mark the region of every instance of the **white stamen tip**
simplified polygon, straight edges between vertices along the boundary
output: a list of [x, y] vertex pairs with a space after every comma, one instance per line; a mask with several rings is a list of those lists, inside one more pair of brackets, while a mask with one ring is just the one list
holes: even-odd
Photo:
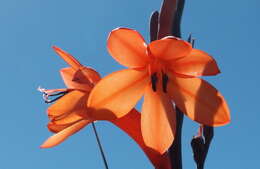
[[42, 88], [41, 87], [40, 85], [37, 89], [39, 91], [43, 93], [44, 93], [46, 89]]

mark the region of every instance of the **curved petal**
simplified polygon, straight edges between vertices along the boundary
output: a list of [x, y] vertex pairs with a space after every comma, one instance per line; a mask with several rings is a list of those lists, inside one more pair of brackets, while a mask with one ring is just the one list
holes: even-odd
[[78, 121], [83, 119], [83, 116], [81, 115], [87, 114], [85, 109], [80, 109], [82, 110], [76, 110], [70, 113], [66, 114], [62, 115], [64, 116], [59, 116], [55, 118], [54, 118], [50, 121], [53, 121], [51, 122], [57, 125], [64, 125], [74, 123]]
[[103, 120], [107, 120], [121, 117], [128, 113], [136, 104], [143, 94], [145, 86], [147, 85], [149, 79], [148, 75], [146, 71], [141, 71], [130, 69], [126, 69], [124, 70], [118, 71], [111, 74], [102, 79], [93, 89], [90, 94], [88, 101], [88, 107], [95, 109], [91, 115], [94, 119]]
[[81, 67], [83, 66], [73, 57], [73, 56], [59, 48], [55, 46], [53, 46], [53, 48], [57, 54], [63, 58], [65, 62], [67, 62], [72, 68], [76, 70], [80, 68]]
[[71, 123], [63, 124], [55, 124], [55, 123], [51, 121], [48, 123], [47, 127], [49, 130], [50, 131], [54, 133], [57, 133], [67, 128], [80, 121], [84, 119], [82, 119]]
[[200, 50], [196, 49], [192, 49], [192, 50], [189, 55], [175, 61], [172, 61], [170, 64], [170, 69], [177, 73], [189, 76], [202, 76], [215, 75], [219, 73], [220, 73], [220, 71], [216, 62], [211, 56], [204, 52]]
[[128, 114], [122, 117], [111, 121], [114, 124], [121, 129], [126, 133], [132, 138], [136, 141], [136, 142], [142, 149], [146, 154], [147, 156], [156, 168], [169, 169], [170, 169], [170, 161], [167, 153], [163, 155], [162, 155], [156, 151], [151, 148], [150, 148], [145, 145], [141, 131], [141, 114], [137, 111], [134, 109], [132, 109]]
[[165, 37], [165, 38], [151, 42], [148, 46], [148, 48], [151, 53], [155, 58], [159, 58], [165, 60], [175, 60], [185, 56], [189, 54], [192, 49], [191, 45], [187, 42], [183, 40], [173, 37]]
[[197, 78], [185, 78], [171, 77], [170, 81], [168, 84], [168, 89], [170, 94], [172, 98], [176, 104], [188, 117], [197, 122], [205, 125], [212, 126], [221, 126], [226, 124], [230, 122], [230, 114], [229, 109], [226, 102], [224, 98], [215, 88], [205, 81], [201, 79]]
[[123, 65], [127, 67], [132, 68], [144, 67], [147, 63], [148, 58], [146, 52], [146, 44], [142, 36], [136, 31], [131, 29], [125, 28], [118, 28], [113, 30], [110, 34], [108, 38], [107, 45], [108, 50], [111, 56], [118, 62]]
[[51, 119], [56, 118], [60, 118], [65, 116], [76, 111], [83, 111], [87, 109], [86, 102], [88, 98], [88, 93], [77, 90], [73, 90], [58, 100], [47, 109], [48, 115]]
[[54, 133], [57, 133], [63, 130], [71, 125], [72, 124], [60, 125], [54, 124], [53, 122], [49, 122], [47, 126], [47, 127], [49, 130], [50, 131]]
[[94, 68], [86, 67], [85, 66], [80, 69], [82, 73], [92, 84], [96, 84], [101, 78], [101, 77], [98, 72], [93, 69]]
[[175, 112], [173, 108], [173, 105], [169, 97], [160, 90], [158, 90], [155, 93], [149, 85], [146, 89], [144, 97], [144, 102], [142, 107], [141, 124], [142, 133], [144, 140], [145, 144], [149, 147], [157, 151], [162, 154], [166, 152], [172, 143], [174, 139], [174, 135], [176, 126], [176, 119]]
[[77, 71], [70, 67], [68, 68], [64, 68], [60, 70], [60, 73], [63, 80], [65, 84], [68, 88], [82, 90], [86, 91], [90, 91], [93, 87], [93, 84], [84, 76], [80, 70]]
[[83, 128], [92, 121], [84, 120], [82, 120], [78, 122], [67, 128], [52, 136], [47, 139], [40, 147], [43, 148], [50, 148], [55, 146], [59, 144], [65, 140], [70, 136], [77, 132]]

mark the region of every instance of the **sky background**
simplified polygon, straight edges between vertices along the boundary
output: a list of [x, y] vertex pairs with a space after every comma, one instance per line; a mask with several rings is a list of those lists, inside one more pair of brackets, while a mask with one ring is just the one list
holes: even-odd
[[[40, 93], [36, 90], [39, 85], [45, 88], [63, 88], [64, 84], [59, 74], [60, 69], [68, 65], [54, 53], [51, 46], [56, 45], [74, 55], [82, 64], [93, 67], [103, 76], [123, 68], [107, 54], [106, 41], [109, 32], [113, 29], [120, 26], [132, 28], [138, 30], [148, 42], [149, 30], [148, 23], [151, 12], [160, 8], [161, 0], [101, 0], [97, 1], [83, 0], [68, 1], [56, 0], [0, 0], [0, 58], [1, 86], [0, 159], [0, 169], [104, 169], [91, 126], [87, 127], [57, 147], [50, 149], [39, 149], [39, 145], [52, 134], [45, 128], [48, 121], [45, 111], [48, 106], [43, 101]], [[259, 65], [260, 61], [259, 48], [260, 31], [259, 12], [260, 0], [220, 0], [216, 1], [200, 0], [187, 0], [182, 23], [183, 38], [186, 39], [191, 32], [196, 39], [196, 48], [206, 51], [216, 58], [222, 73], [218, 76], [207, 78], [225, 97], [230, 107], [232, 120], [231, 124], [215, 129], [215, 136], [207, 158], [205, 169], [231, 169], [260, 168], [259, 159], [260, 144], [259, 123], [260, 116], [259, 107]], [[106, 153], [110, 169], [152, 169], [152, 166], [142, 151], [127, 135], [108, 122], [97, 122], [97, 128]], [[185, 117], [183, 133], [183, 169], [190, 169], [195, 168], [195, 164], [192, 158], [190, 143], [192, 136], [196, 134], [198, 125]]]

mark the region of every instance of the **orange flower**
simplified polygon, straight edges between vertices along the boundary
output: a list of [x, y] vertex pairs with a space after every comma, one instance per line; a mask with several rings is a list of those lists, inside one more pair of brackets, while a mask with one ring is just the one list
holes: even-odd
[[214, 59], [206, 53], [197, 49], [193, 49], [189, 43], [174, 37], [166, 37], [162, 39], [154, 41], [147, 45], [142, 37], [137, 31], [126, 28], [119, 28], [112, 31], [109, 36], [107, 44], [108, 50], [112, 57], [121, 64], [129, 68], [127, 69], [115, 72], [102, 79], [94, 88], [90, 94], [88, 101], [88, 106], [96, 109], [95, 114], [95, 118], [102, 118], [106, 111], [115, 113], [109, 117], [112, 118], [124, 116], [132, 109], [144, 94], [144, 102], [142, 107], [141, 122], [141, 129], [145, 144], [149, 147], [161, 153], [165, 152], [173, 142], [175, 130], [175, 112], [172, 101], [190, 118], [202, 124], [212, 126], [219, 126], [227, 124], [230, 120], [229, 109], [222, 95], [213, 87], [205, 81], [196, 77], [204, 75], [215, 75], [219, 73], [218, 67]]
[[[59, 54], [71, 67], [61, 69], [60, 73], [68, 89], [56, 89], [50, 90], [40, 89], [44, 94], [46, 102], [50, 102], [57, 101], [53, 104], [47, 109], [48, 116], [50, 120], [48, 127], [50, 131], [57, 133], [57, 134], [49, 138], [41, 147], [46, 148], [52, 147], [58, 145], [71, 135], [78, 131], [94, 120], [88, 115], [88, 114], [85, 102], [87, 101], [90, 92], [94, 85], [100, 80], [100, 76], [94, 69], [81, 65], [74, 57], [67, 53], [56, 47], [53, 47], [57, 54]], [[52, 96], [58, 97], [52, 101], [48, 98]]]
[[[44, 97], [47, 102], [51, 102], [54, 100], [49, 100], [49, 97], [55, 96], [59, 99], [54, 99], [55, 103], [48, 108], [47, 112], [50, 119], [48, 126], [49, 130], [55, 133], [57, 133], [46, 140], [41, 146], [41, 148], [49, 148], [55, 146], [59, 144], [72, 135], [90, 123], [98, 119], [92, 118], [92, 110], [86, 107], [86, 103], [88, 99], [90, 92], [96, 83], [100, 80], [100, 76], [94, 69], [87, 67], [81, 65], [74, 57], [62, 50], [54, 46], [54, 50], [72, 67], [61, 69], [61, 75], [68, 89], [58, 89], [50, 90], [40, 89], [40, 91], [44, 92]], [[170, 169], [170, 162], [167, 152], [163, 155], [153, 150], [145, 145], [141, 133], [141, 128], [140, 123], [141, 117], [139, 112], [134, 109], [129, 111], [127, 115], [118, 119], [110, 120], [110, 121], [124, 131], [137, 142], [157, 169]], [[105, 120], [105, 117], [102, 118]]]

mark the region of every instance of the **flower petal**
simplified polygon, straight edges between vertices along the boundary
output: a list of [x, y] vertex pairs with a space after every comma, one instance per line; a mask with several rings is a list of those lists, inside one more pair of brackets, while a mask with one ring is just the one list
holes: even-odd
[[70, 136], [77, 132], [81, 129], [83, 128], [92, 121], [86, 120], [82, 120], [78, 122], [67, 128], [52, 136], [47, 139], [40, 147], [43, 148], [50, 148], [55, 146], [59, 144], [65, 140]]
[[200, 50], [196, 49], [192, 49], [192, 50], [188, 56], [187, 54], [187, 56], [177, 60], [170, 63], [170, 67], [172, 67], [172, 70], [177, 73], [189, 76], [200, 76], [215, 75], [219, 73], [220, 73], [220, 71], [215, 60], [211, 56], [204, 52]]
[[119, 71], [115, 72], [103, 78], [93, 89], [90, 94], [88, 101], [88, 107], [95, 109], [91, 116], [95, 119], [102, 120], [106, 120], [118, 118], [123, 116], [129, 112], [136, 104], [143, 94], [145, 86], [148, 84], [149, 77], [147, 71], [141, 71], [130, 69], [126, 69]]
[[57, 54], [63, 58], [65, 62], [67, 62], [72, 68], [76, 70], [80, 68], [81, 67], [83, 66], [73, 57], [73, 56], [59, 48], [55, 46], [53, 46], [53, 48]]
[[86, 104], [88, 97], [88, 93], [77, 90], [73, 90], [58, 100], [47, 109], [48, 114], [50, 118], [57, 118], [67, 116], [67, 115], [76, 111], [81, 111], [79, 112], [86, 110], [87, 107]]
[[68, 68], [64, 68], [60, 70], [60, 73], [63, 80], [65, 84], [68, 88], [82, 90], [86, 91], [90, 91], [93, 87], [93, 84], [84, 76], [80, 70], [77, 71], [70, 67]]
[[174, 135], [176, 126], [176, 117], [172, 102], [168, 96], [162, 92], [163, 91], [157, 90], [155, 93], [149, 85], [146, 89], [144, 97], [144, 102], [142, 107], [141, 124], [142, 133], [144, 140], [145, 144], [149, 147], [157, 151], [162, 154], [166, 152], [172, 143], [174, 139]]
[[176, 104], [188, 117], [197, 122], [205, 125], [212, 126], [221, 126], [226, 124], [230, 122], [230, 116], [229, 109], [226, 102], [224, 98], [215, 88], [205, 81], [201, 79], [197, 78], [185, 78], [171, 77], [168, 86], [169, 93]]
[[51, 120], [54, 124], [59, 125], [64, 125], [74, 123], [78, 121], [83, 119], [83, 115], [86, 114], [86, 110], [84, 109], [80, 109], [82, 110], [76, 110], [70, 113], [66, 114], [62, 115], [64, 116], [59, 116], [55, 118], [54, 118]]
[[192, 49], [191, 45], [187, 42], [183, 40], [173, 37], [165, 37], [165, 38], [151, 42], [148, 47], [151, 53], [155, 58], [159, 58], [165, 60], [175, 60], [185, 56], [189, 54]]
[[47, 126], [49, 130], [50, 131], [54, 133], [57, 133], [63, 130], [73, 124], [59, 125], [58, 125], [52, 122], [49, 122]]
[[108, 38], [107, 45], [108, 50], [111, 56], [118, 62], [123, 65], [127, 67], [132, 68], [144, 67], [147, 63], [148, 58], [146, 52], [146, 44], [142, 36], [136, 31], [131, 29], [125, 28], [118, 28], [113, 30], [110, 34]]
[[92, 84], [96, 84], [101, 78], [101, 77], [98, 72], [93, 69], [94, 68], [86, 67], [85, 66], [80, 69], [80, 70], [82, 73]]
[[146, 154], [155, 167], [156, 168], [170, 169], [170, 161], [168, 157], [168, 154], [162, 155], [156, 151], [150, 148], [145, 145], [141, 131], [141, 114], [137, 111], [134, 109], [132, 109], [128, 114], [122, 117], [111, 121], [113, 123], [118, 127], [128, 134], [129, 136], [133, 138], [136, 142], [142, 149]]

